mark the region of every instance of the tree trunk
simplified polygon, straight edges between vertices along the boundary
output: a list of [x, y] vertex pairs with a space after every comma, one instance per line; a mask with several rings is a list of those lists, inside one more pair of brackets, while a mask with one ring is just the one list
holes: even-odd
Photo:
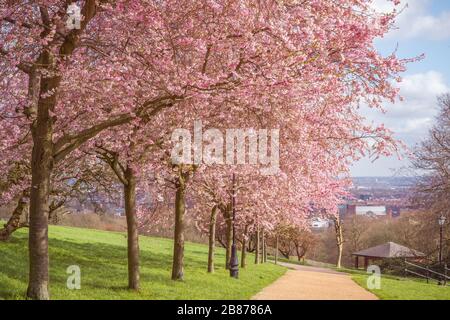
[[260, 252], [260, 233], [259, 226], [257, 226], [256, 235], [255, 234], [256, 238], [255, 260], [255, 264], [259, 264], [260, 262], [259, 258]]
[[226, 219], [226, 261], [225, 268], [228, 269], [230, 268], [231, 256], [232, 245], [233, 235], [233, 227], [232, 223], [233, 223], [231, 215], [231, 211], [230, 208], [227, 208]]
[[336, 266], [337, 268], [341, 268], [342, 255], [343, 251], [343, 244], [339, 244], [338, 247], [338, 254]]
[[174, 241], [173, 261], [172, 274], [172, 280], [183, 280], [184, 274], [184, 225], [185, 203], [185, 184], [184, 180], [181, 176], [178, 182], [176, 191], [175, 208], [175, 218]]
[[343, 251], [343, 242], [344, 244], [342, 225], [339, 217], [335, 217], [334, 220], [335, 229], [336, 237], [336, 243], [338, 251], [337, 259], [337, 263], [336, 264], [337, 268], [341, 268], [342, 255]]
[[[33, 149], [32, 172], [32, 186], [30, 198], [30, 215], [29, 238], [29, 284], [27, 292], [27, 297], [31, 299], [42, 300], [49, 300], [49, 295], [48, 286], [49, 282], [48, 267], [49, 267], [48, 244], [48, 217], [49, 209], [48, 200], [51, 169], [52, 165], [51, 144], [51, 139], [46, 139], [49, 128], [43, 128], [39, 125], [37, 129], [39, 135], [36, 139]], [[42, 136], [39, 131], [44, 131]]]
[[264, 247], [263, 262], [266, 263], [267, 261], [267, 254], [268, 256], [267, 249], [267, 239], [265, 235], [264, 240]]
[[10, 236], [14, 232], [18, 229], [24, 226], [24, 224], [20, 222], [21, 218], [28, 209], [27, 203], [28, 203], [29, 196], [27, 191], [24, 191], [19, 199], [16, 207], [7, 223], [5, 224], [3, 229], [0, 230], [0, 241], [5, 241], [9, 240]]
[[275, 242], [276, 240], [275, 254], [274, 258], [275, 260], [275, 264], [278, 264], [278, 258], [279, 242], [279, 238], [277, 234], [276, 237]]
[[125, 209], [127, 224], [128, 259], [128, 288], [134, 290], [139, 290], [140, 284], [139, 259], [139, 244], [138, 225], [136, 211], [136, 178], [132, 169], [128, 167], [125, 172], [125, 178], [128, 184], [124, 185]]
[[261, 263], [264, 263], [265, 247], [265, 236], [264, 229], [263, 227], [261, 234], [261, 243], [262, 241], [261, 246], [262, 246], [261, 251], [261, 255], [260, 260], [261, 258]]
[[241, 268], [245, 268], [246, 266], [246, 259], [247, 241], [248, 225], [246, 225], [244, 231], [242, 243], [241, 260]]
[[213, 206], [211, 213], [210, 219], [209, 232], [209, 240], [208, 261], [208, 272], [213, 274], [214, 270], [214, 256], [215, 242], [216, 224], [217, 210], [217, 206]]
[[306, 254], [306, 250], [302, 249], [300, 245], [299, 244], [295, 244], [296, 252], [299, 263], [305, 255]]
[[[27, 297], [31, 299], [48, 300], [50, 295], [48, 290], [49, 280], [48, 267], [49, 267], [48, 244], [48, 229], [49, 199], [51, 179], [51, 175], [53, 168], [53, 140], [54, 120], [50, 113], [54, 111], [57, 99], [57, 92], [61, 80], [60, 76], [54, 76], [52, 77], [42, 78], [40, 82], [40, 97], [37, 110], [37, 118], [35, 122], [32, 126], [32, 133], [33, 143], [31, 169], [32, 173], [32, 185], [30, 193], [30, 216], [29, 239], [29, 283], [27, 293]], [[50, 71], [57, 71], [52, 69], [53, 61], [52, 54], [48, 51], [44, 51], [42, 55], [42, 65]], [[44, 98], [41, 96], [46, 95], [52, 91], [55, 93]]]
[[255, 243], [254, 243], [255, 241], [253, 233], [250, 237], [249, 235], [247, 246], [247, 252], [252, 252], [252, 254], [255, 250]]
[[[55, 110], [61, 79], [60, 71], [56, 66], [53, 55], [49, 49], [44, 49], [36, 61], [42, 71], [46, 71], [49, 75], [39, 78], [39, 94], [33, 96], [32, 105], [27, 108], [28, 116], [32, 115], [36, 112], [36, 120], [32, 122], [31, 129], [33, 141], [31, 168], [32, 179], [31, 183], [29, 216], [30, 220], [29, 233], [29, 280], [27, 292], [27, 297], [31, 299], [50, 299], [48, 287], [49, 283], [48, 269], [49, 265], [48, 248], [48, 223], [50, 186], [54, 160], [53, 155], [53, 135], [55, 118], [51, 115]], [[59, 57], [67, 57], [72, 54], [77, 44], [80, 32], [78, 29], [76, 35], [71, 34], [66, 36], [59, 50]], [[96, 1], [88, 0], [83, 7], [82, 12], [84, 19], [81, 27], [83, 31], [96, 12], [97, 5]], [[29, 84], [29, 92], [38, 80], [34, 69], [31, 74], [33, 78]], [[35, 100], [37, 100], [37, 111], [33, 109]], [[48, 35], [48, 30], [42, 35]]]

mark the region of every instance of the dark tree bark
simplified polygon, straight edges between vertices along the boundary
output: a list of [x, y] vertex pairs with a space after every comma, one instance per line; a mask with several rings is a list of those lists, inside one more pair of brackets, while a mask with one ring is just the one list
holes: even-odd
[[[124, 192], [125, 212], [127, 224], [128, 272], [128, 287], [132, 290], [139, 290], [140, 286], [140, 257], [139, 240], [138, 225], [136, 209], [136, 174], [132, 168], [133, 165], [131, 161], [127, 161], [125, 165], [120, 162], [118, 153], [101, 146], [97, 146], [99, 158], [109, 165], [123, 186]], [[130, 143], [130, 150], [134, 149], [134, 143]]]
[[127, 168], [125, 172], [125, 178], [127, 182], [124, 186], [125, 209], [127, 224], [128, 259], [128, 269], [129, 289], [135, 290], [139, 290], [140, 284], [139, 259], [139, 244], [138, 225], [136, 211], [136, 178], [132, 168]]
[[224, 241], [223, 236], [221, 234], [217, 234], [217, 231], [216, 233], [216, 241], [218, 241], [220, 245], [224, 248], [226, 248], [226, 241]]
[[291, 241], [287, 238], [282, 236], [278, 241], [279, 241], [279, 247], [278, 251], [282, 254], [282, 256], [289, 260], [291, 255], [291, 250], [292, 246], [291, 245]]
[[268, 262], [267, 261], [267, 234], [265, 233], [263, 233], [263, 256], [262, 258], [264, 263]]
[[248, 240], [247, 251], [248, 252], [252, 253], [255, 252], [256, 247], [255, 244], [255, 238], [253, 234], [252, 235]]
[[257, 226], [257, 228], [255, 236], [256, 239], [255, 244], [256, 248], [255, 249], [255, 264], [259, 264], [260, 262], [259, 256], [260, 254], [260, 233], [259, 226]]
[[[31, 165], [32, 183], [31, 181], [30, 202], [29, 259], [29, 280], [27, 294], [28, 299], [48, 300], [50, 296], [48, 288], [49, 284], [49, 278], [48, 269], [49, 265], [48, 246], [48, 222], [51, 175], [54, 165], [53, 146], [54, 117], [49, 115], [54, 112], [57, 101], [58, 91], [61, 81], [61, 77], [52, 53], [48, 49], [44, 49], [37, 60], [40, 69], [47, 71], [51, 76], [41, 78], [38, 98], [36, 119], [31, 126], [33, 143]], [[59, 51], [60, 58], [70, 56], [76, 48], [80, 34], [85, 30], [86, 26], [96, 13], [96, 0], [86, 0], [82, 10], [83, 19], [81, 29], [71, 31], [64, 39]], [[50, 24], [46, 7], [42, 6], [40, 10], [43, 24]], [[49, 29], [41, 34], [43, 38], [48, 35]], [[50, 97], [48, 92], [54, 92]]]
[[[30, 219], [29, 242], [29, 284], [27, 292], [28, 299], [48, 300], [50, 295], [48, 289], [49, 278], [48, 271], [49, 264], [48, 249], [48, 226], [49, 204], [50, 185], [51, 181], [50, 177], [53, 169], [53, 141], [54, 119], [50, 116], [50, 112], [53, 112], [56, 104], [57, 91], [61, 80], [60, 76], [56, 76], [41, 79], [40, 86], [40, 98], [38, 104], [37, 118], [32, 127], [32, 133], [33, 143], [31, 169], [32, 171], [32, 185], [30, 193]], [[42, 58], [42, 63], [48, 70], [52, 70], [53, 60], [52, 54], [48, 51], [44, 51]], [[49, 97], [43, 98], [41, 96], [53, 90], [55, 93]]]
[[175, 219], [174, 242], [173, 260], [172, 275], [172, 280], [183, 280], [184, 274], [184, 225], [185, 203], [185, 179], [181, 173], [176, 186], [175, 213]]
[[213, 206], [211, 212], [209, 230], [209, 240], [208, 261], [208, 272], [213, 274], [214, 270], [214, 258], [215, 242], [216, 224], [217, 210], [217, 206]]
[[276, 242], [275, 245], [275, 264], [278, 264], [278, 259], [279, 243], [279, 237], [277, 233], [275, 241]]
[[232, 247], [233, 233], [233, 229], [231, 213], [231, 208], [227, 207], [225, 216], [226, 224], [226, 259], [225, 268], [228, 269], [230, 268], [231, 256]]
[[295, 245], [297, 257], [298, 261], [300, 262], [301, 260], [305, 255], [307, 251], [298, 244], [296, 243]]
[[261, 255], [260, 259], [261, 263], [262, 263], [266, 262], [264, 261], [265, 251], [265, 236], [264, 229], [262, 229], [261, 234]]
[[284, 257], [289, 260], [290, 258], [290, 253], [292, 252], [288, 251], [283, 251], [280, 247], [279, 251], [283, 256]]
[[244, 268], [246, 267], [247, 245], [247, 241], [248, 225], [246, 225], [244, 231], [242, 243], [241, 254], [241, 267]]
[[0, 241], [8, 241], [13, 232], [22, 227], [27, 225], [20, 222], [21, 218], [25, 213], [28, 209], [28, 202], [29, 196], [27, 191], [24, 191], [19, 199], [16, 207], [7, 223], [5, 224], [3, 229], [0, 230]]

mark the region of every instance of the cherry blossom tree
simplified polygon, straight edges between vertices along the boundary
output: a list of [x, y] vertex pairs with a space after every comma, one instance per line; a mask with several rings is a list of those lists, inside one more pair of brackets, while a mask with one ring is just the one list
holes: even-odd
[[[383, 155], [395, 151], [397, 145], [386, 128], [367, 125], [358, 108], [361, 103], [380, 110], [383, 99], [395, 100], [398, 92], [393, 83], [408, 61], [399, 61], [395, 56], [381, 57], [373, 46], [374, 39], [383, 36], [392, 25], [396, 14], [377, 14], [370, 8], [371, 1], [340, 0], [336, 1], [224, 1], [152, 1], [136, 0], [98, 1], [90, 0], [78, 1], [83, 18], [78, 29], [69, 29], [64, 23], [70, 1], [46, 0], [23, 3], [0, 0], [1, 74], [9, 74], [1, 84], [0, 106], [7, 116], [1, 118], [7, 138], [2, 142], [1, 150], [9, 150], [8, 158], [18, 154], [10, 146], [19, 145], [22, 138], [31, 136], [30, 239], [30, 278], [28, 298], [48, 299], [48, 216], [52, 174], [60, 162], [81, 147], [95, 147], [93, 139], [101, 134], [113, 145], [113, 153], [124, 143], [115, 139], [112, 128], [128, 125], [140, 119], [168, 129], [180, 126], [200, 115], [204, 119], [212, 118], [244, 128], [281, 128], [281, 174], [267, 181], [267, 187], [251, 194], [257, 215], [256, 224], [268, 232], [271, 228], [270, 218], [274, 213], [273, 206], [279, 202], [289, 214], [303, 216], [311, 202], [329, 212], [336, 212], [337, 199], [345, 182], [338, 179], [348, 173], [348, 163], [368, 151]], [[173, 278], [182, 278], [183, 221], [186, 184], [196, 166], [175, 166], [170, 178], [176, 183], [177, 195]], [[133, 149], [133, 143], [127, 143], [125, 149]]]

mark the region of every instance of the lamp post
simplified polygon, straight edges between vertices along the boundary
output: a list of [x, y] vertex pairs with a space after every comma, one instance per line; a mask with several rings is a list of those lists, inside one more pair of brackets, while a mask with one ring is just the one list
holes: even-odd
[[232, 222], [232, 246], [231, 250], [230, 267], [230, 277], [238, 278], [239, 270], [239, 264], [237, 255], [236, 240], [235, 224], [236, 206], [236, 200], [235, 179], [235, 175], [233, 172], [232, 181], [232, 190], [231, 197], [233, 221]]
[[446, 217], [442, 214], [441, 215], [438, 220], [438, 221], [440, 228], [439, 248], [439, 264], [442, 265], [442, 259], [443, 243], [443, 227], [446, 221]]

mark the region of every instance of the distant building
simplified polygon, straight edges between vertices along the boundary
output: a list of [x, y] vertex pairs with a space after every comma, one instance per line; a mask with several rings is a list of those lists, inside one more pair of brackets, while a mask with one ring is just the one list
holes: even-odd
[[401, 214], [401, 207], [397, 205], [383, 205], [383, 203], [374, 203], [367, 202], [363, 203], [356, 203], [344, 204], [339, 206], [339, 216], [343, 219], [355, 216], [380, 217], [391, 218], [398, 218]]
[[388, 212], [386, 206], [357, 206], [355, 207], [356, 215], [362, 216], [360, 215], [376, 217], [381, 216], [387, 216]]

